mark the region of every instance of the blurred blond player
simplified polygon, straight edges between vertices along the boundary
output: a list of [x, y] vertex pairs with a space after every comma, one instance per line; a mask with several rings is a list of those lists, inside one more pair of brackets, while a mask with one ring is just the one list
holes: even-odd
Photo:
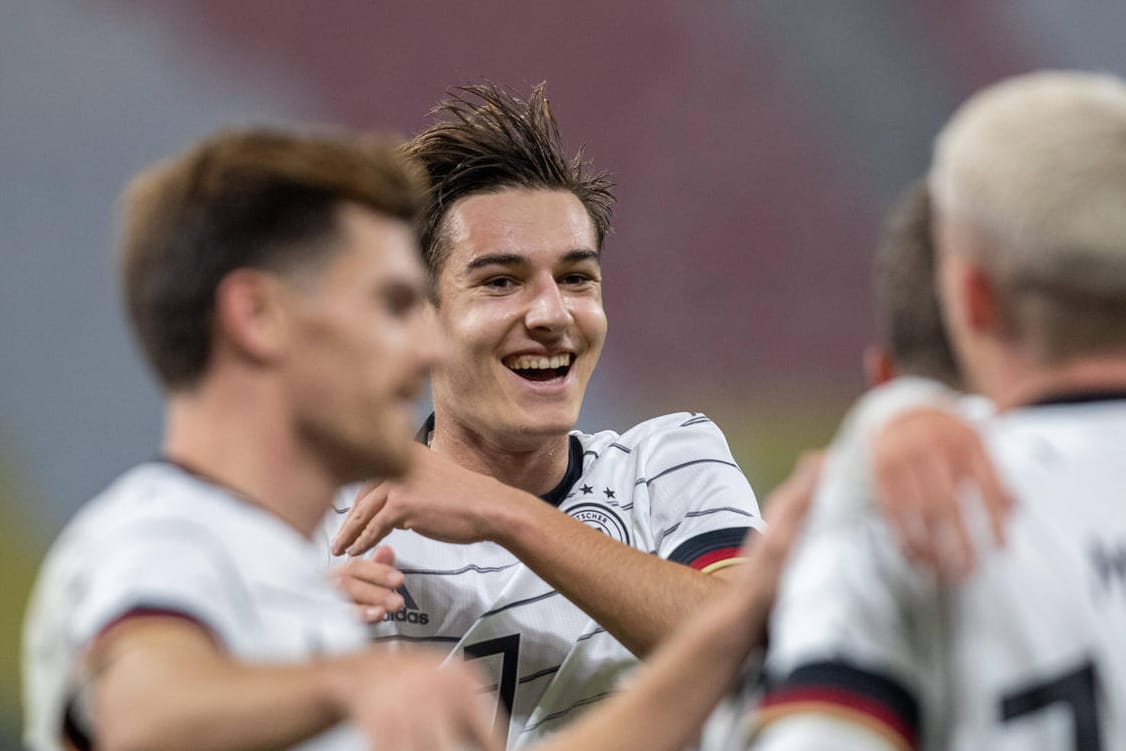
[[[847, 426], [828, 465], [808, 530], [783, 581], [772, 623], [768, 669], [774, 680], [760, 714], [754, 749], [1109, 749], [1126, 747], [1126, 576], [1126, 463], [1120, 459], [1126, 428], [1126, 85], [1109, 76], [1043, 73], [1003, 82], [970, 99], [940, 135], [930, 178], [936, 214], [940, 290], [949, 333], [966, 376], [1000, 411], [980, 429], [1016, 501], [1004, 547], [984, 555], [975, 572], [959, 586], [942, 585], [900, 555], [884, 523], [872, 512], [873, 482], [856, 468]], [[862, 421], [869, 401], [850, 422]]]
[[80, 511], [55, 542], [41, 571], [26, 621], [24, 655], [27, 745], [33, 749], [233, 749], [301, 746], [309, 749], [434, 748], [461, 743], [493, 747], [474, 689], [478, 680], [456, 666], [439, 671], [435, 657], [366, 651], [362, 624], [318, 569], [316, 549], [308, 539], [341, 484], [374, 475], [398, 476], [409, 464], [411, 406], [425, 371], [438, 360], [439, 340], [423, 310], [425, 284], [413, 222], [421, 203], [422, 183], [388, 145], [344, 135], [333, 138], [254, 130], [222, 133], [136, 177], [126, 194], [121, 276], [129, 314], [142, 349], [166, 391], [166, 424], [161, 457], [129, 470]]
[[[1118, 154], [1126, 129], [1126, 90], [1116, 79], [1043, 73], [1001, 85], [972, 100], [941, 138], [933, 179], [940, 190], [941, 280], [953, 332], [970, 379], [1003, 410], [980, 429], [1017, 499], [1005, 548], [982, 545], [984, 522], [974, 532], [984, 559], [962, 583], [941, 584], [929, 571], [909, 562], [874, 509], [876, 484], [865, 461], [862, 423], [878, 423], [888, 395], [903, 409], [901, 394], [884, 390], [865, 398], [838, 438], [808, 532], [785, 579], [773, 626], [769, 667], [775, 679], [757, 722], [759, 733], [723, 748], [788, 749], [1098, 749], [1123, 747], [1126, 664], [1121, 638], [1126, 623], [1126, 521], [1120, 448], [1126, 433], [1126, 256], [1121, 223], [1126, 201], [1126, 165]], [[747, 578], [710, 606], [660, 652], [632, 690], [542, 746], [542, 751], [610, 749], [676, 749], [689, 741], [717, 691], [714, 680], [732, 677], [760, 625], [771, 576], [793, 532], [794, 510], [817, 484], [808, 468], [780, 488], [776, 505], [785, 518], [765, 535], [763, 549], [749, 551], [762, 578]], [[926, 223], [922, 192], [916, 192], [892, 219], [891, 252], [905, 250], [897, 231]], [[1061, 278], [1060, 259], [1073, 258], [1080, 247], [1094, 275]], [[1011, 180], [1026, 188], [1013, 197], [987, 191]], [[914, 285], [930, 275], [910, 272], [904, 279]], [[1069, 221], [1091, 205], [1095, 214]], [[1028, 203], [1039, 184], [1045, 195]], [[1078, 337], [1054, 338], [1062, 329]]]

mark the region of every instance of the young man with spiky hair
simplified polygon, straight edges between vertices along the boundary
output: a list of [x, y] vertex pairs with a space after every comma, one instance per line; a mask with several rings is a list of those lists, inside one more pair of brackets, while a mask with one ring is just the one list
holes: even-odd
[[321, 572], [312, 536], [341, 484], [376, 475], [400, 476], [410, 463], [412, 404], [427, 369], [438, 361], [441, 339], [425, 309], [426, 288], [414, 221], [423, 197], [423, 179], [389, 144], [341, 134], [331, 137], [265, 130], [223, 132], [135, 177], [124, 198], [125, 224], [120, 263], [127, 310], [140, 343], [167, 396], [162, 456], [128, 471], [78, 513], [50, 550], [32, 598], [24, 631], [25, 741], [30, 749], [230, 749], [294, 747], [320, 749], [494, 747], [469, 668], [443, 669], [431, 655], [381, 653], [367, 647], [362, 623]]
[[554, 730], [619, 687], [623, 674], [720, 587], [749, 530], [761, 525], [754, 494], [719, 430], [705, 415], [687, 412], [655, 418], [624, 432], [583, 433], [573, 430], [606, 334], [600, 259], [614, 204], [610, 183], [578, 157], [566, 158], [542, 85], [523, 100], [489, 84], [465, 89], [436, 109], [442, 120], [410, 141], [406, 152], [424, 166], [432, 183], [421, 230], [434, 308], [451, 341], [452, 357], [432, 374], [434, 413], [421, 433], [416, 465], [404, 482], [382, 484], [357, 501], [335, 542], [336, 553], [360, 554], [382, 539], [386, 544], [376, 559], [388, 565], [392, 556], [401, 576], [385, 565], [385, 579], [345, 582], [355, 596], [400, 586], [382, 602], [391, 610], [405, 599], [406, 607], [374, 624], [371, 634], [379, 640], [437, 643], [483, 666], [511, 720], [506, 726], [509, 747], [520, 747]]

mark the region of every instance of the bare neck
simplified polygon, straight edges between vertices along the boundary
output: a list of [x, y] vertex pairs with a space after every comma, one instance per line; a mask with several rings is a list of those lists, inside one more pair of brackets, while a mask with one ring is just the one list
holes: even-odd
[[431, 448], [465, 468], [490, 476], [505, 484], [539, 496], [548, 493], [562, 481], [568, 468], [570, 444], [568, 434], [552, 435], [516, 447], [490, 438], [451, 420], [444, 420], [437, 414], [433, 436], [430, 442]]
[[1048, 367], [1021, 367], [1018, 363], [990, 379], [983, 379], [983, 392], [993, 400], [999, 410], [1003, 411], [1027, 405], [1056, 396], [1089, 391], [1101, 391], [1126, 390], [1126, 355], [1109, 355], [1104, 357], [1087, 357]]
[[260, 507], [280, 518], [307, 538], [323, 518], [339, 485], [307, 450], [303, 450], [290, 414], [279, 406], [284, 403], [272, 385], [228, 380], [221, 386], [205, 383], [196, 392], [176, 394], [168, 399], [163, 452], [170, 460], [178, 462], [231, 490], [244, 501]]

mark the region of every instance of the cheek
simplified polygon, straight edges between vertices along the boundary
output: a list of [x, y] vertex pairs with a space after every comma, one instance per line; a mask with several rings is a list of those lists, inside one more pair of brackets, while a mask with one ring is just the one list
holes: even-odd
[[[467, 357], [490, 355], [499, 347], [507, 330], [515, 319], [514, 315], [497, 311], [492, 312], [479, 309], [463, 309], [442, 319], [443, 326], [450, 346], [456, 353], [452, 359], [457, 362]], [[458, 362], [467, 366], [472, 363]]]
[[599, 302], [591, 300], [578, 303], [572, 309], [572, 313], [580, 330], [590, 344], [592, 349], [600, 348], [606, 336], [608, 324], [604, 309]]

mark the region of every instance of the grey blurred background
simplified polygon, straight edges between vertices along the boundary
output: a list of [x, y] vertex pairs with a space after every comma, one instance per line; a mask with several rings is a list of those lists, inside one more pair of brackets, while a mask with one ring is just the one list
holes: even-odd
[[1126, 3], [1038, 0], [824, 0], [820, 2], [705, 0], [574, 0], [552, 3], [343, 0], [0, 0], [0, 748], [18, 748], [18, 634], [23, 605], [35, 566], [49, 541], [77, 506], [130, 464], [155, 454], [160, 430], [159, 396], [122, 324], [112, 265], [116, 195], [131, 172], [224, 124], [326, 122], [412, 133], [449, 86], [488, 78], [522, 90], [544, 79], [565, 139], [615, 176], [620, 202], [604, 260], [610, 340], [582, 418], [583, 427], [621, 429], [646, 416], [677, 409], [705, 410], [726, 430], [741, 463], [762, 497], [784, 474], [798, 447], [825, 441], [848, 400], [861, 389], [860, 350], [875, 337], [869, 262], [880, 216], [896, 192], [925, 169], [931, 137], [956, 104], [974, 89], [1008, 74], [1049, 66], [1126, 71]]

